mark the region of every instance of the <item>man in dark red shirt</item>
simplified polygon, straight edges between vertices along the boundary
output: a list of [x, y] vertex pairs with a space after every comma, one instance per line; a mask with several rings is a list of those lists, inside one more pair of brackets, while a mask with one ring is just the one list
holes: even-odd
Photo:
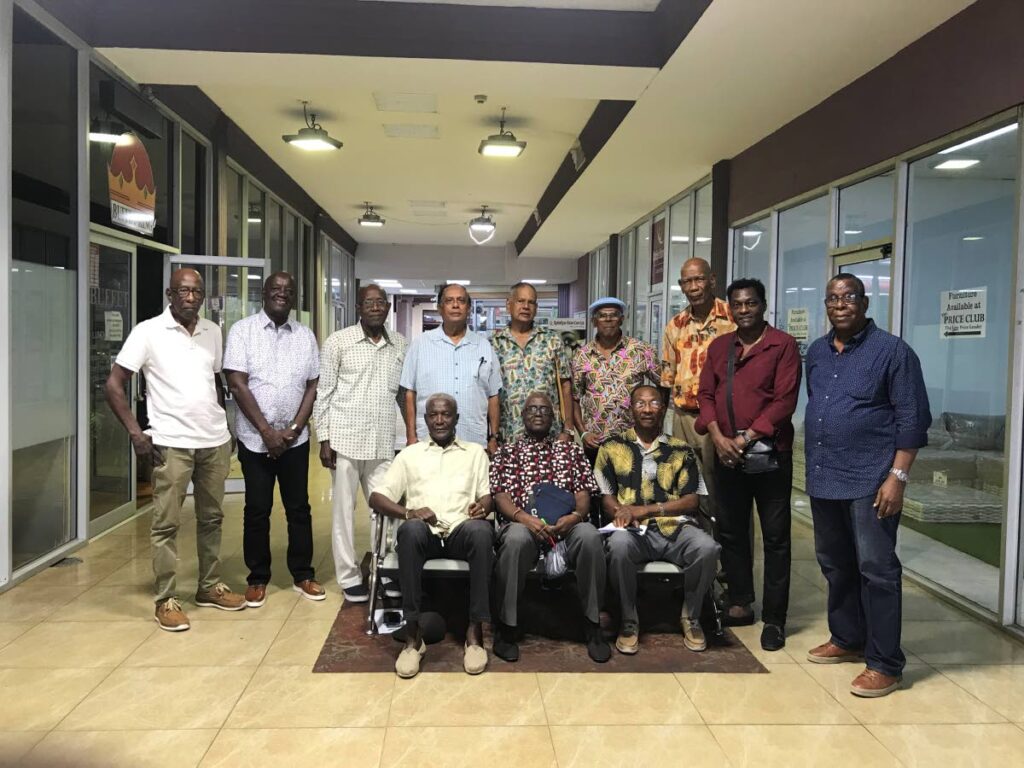
[[795, 338], [770, 326], [765, 320], [766, 302], [764, 285], [757, 279], [737, 279], [727, 288], [727, 299], [738, 330], [715, 339], [710, 345], [698, 388], [699, 417], [694, 425], [698, 433], [711, 433], [716, 452], [715, 474], [719, 491], [719, 541], [722, 547], [721, 560], [727, 577], [729, 606], [724, 620], [727, 625], [748, 625], [754, 622], [753, 558], [750, 531], [752, 504], [756, 501], [762, 531], [764, 551], [764, 579], [762, 647], [772, 652], [785, 646], [785, 625], [789, 593], [791, 554], [791, 511], [793, 426], [791, 418], [797, 404], [801, 375], [801, 359]]

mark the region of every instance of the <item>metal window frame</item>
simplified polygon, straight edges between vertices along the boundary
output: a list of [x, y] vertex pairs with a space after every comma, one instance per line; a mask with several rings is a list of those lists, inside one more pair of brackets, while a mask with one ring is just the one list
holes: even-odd
[[[0, 112], [4, 117], [0, 122], [0, 200], [5, 202], [0, 205], [0, 297], [10, 297], [10, 276], [13, 242], [13, 217], [12, 206], [6, 203], [12, 199], [12, 122], [13, 94], [13, 23], [14, 5], [12, 0], [0, 0]], [[0, 426], [0, 514], [5, 518], [0, 526], [0, 590], [11, 583], [11, 565], [13, 561], [13, 541], [11, 428], [13, 413], [11, 393], [11, 324], [4, 321], [0, 336], [0, 393], [4, 415]]]

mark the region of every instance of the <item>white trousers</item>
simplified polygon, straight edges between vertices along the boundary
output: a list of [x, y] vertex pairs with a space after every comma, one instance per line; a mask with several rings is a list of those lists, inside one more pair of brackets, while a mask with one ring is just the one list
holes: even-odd
[[355, 513], [358, 490], [360, 486], [367, 500], [390, 466], [393, 459], [356, 460], [337, 454], [336, 459], [336, 469], [332, 470], [333, 484], [332, 528], [332, 547], [337, 583], [344, 589], [358, 585], [363, 582], [355, 550]]

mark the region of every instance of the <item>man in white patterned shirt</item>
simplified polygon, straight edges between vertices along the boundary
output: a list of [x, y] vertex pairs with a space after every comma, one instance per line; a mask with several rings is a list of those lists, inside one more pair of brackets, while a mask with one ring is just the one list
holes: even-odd
[[320, 461], [333, 475], [333, 510], [332, 543], [336, 577], [347, 602], [366, 602], [369, 596], [356, 558], [354, 538], [354, 517], [358, 488], [368, 498], [391, 464], [395, 446], [395, 407], [407, 344], [403, 336], [383, 328], [391, 306], [387, 293], [374, 283], [360, 287], [356, 304], [359, 323], [332, 334], [323, 344], [321, 373], [313, 415], [320, 443]]
[[309, 328], [289, 318], [296, 296], [295, 280], [288, 272], [277, 272], [268, 277], [263, 287], [263, 310], [234, 324], [229, 331], [223, 363], [229, 385], [239, 409], [235, 429], [238, 442], [238, 457], [246, 483], [243, 531], [243, 556], [249, 571], [245, 602], [250, 609], [263, 606], [271, 573], [270, 522], [275, 479], [279, 485], [288, 528], [287, 564], [293, 580], [293, 589], [307, 599], [318, 601], [326, 597], [324, 589], [314, 578], [311, 512], [308, 498], [309, 432], [307, 423], [311, 415], [319, 371], [317, 340]]

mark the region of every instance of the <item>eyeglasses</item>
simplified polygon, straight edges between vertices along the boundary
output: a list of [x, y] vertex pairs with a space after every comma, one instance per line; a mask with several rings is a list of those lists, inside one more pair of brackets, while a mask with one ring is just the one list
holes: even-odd
[[553, 408], [549, 406], [537, 405], [530, 405], [523, 408], [523, 412], [527, 415], [531, 416], [540, 415], [553, 415]]
[[371, 309], [376, 308], [384, 308], [389, 306], [391, 304], [387, 300], [381, 299], [366, 299], [360, 304], [365, 308]]
[[181, 298], [186, 298], [190, 295], [193, 295], [201, 299], [205, 296], [205, 290], [200, 287], [193, 288], [189, 287], [180, 287], [168, 289]]
[[662, 408], [662, 402], [659, 400], [638, 400], [633, 403], [638, 408], [644, 410], [651, 409], [656, 410]]
[[858, 293], [847, 293], [849, 294], [839, 295], [832, 294], [824, 298], [824, 303], [826, 307], [834, 307], [842, 304], [847, 306], [856, 304], [859, 300], [863, 298], [863, 295]]

